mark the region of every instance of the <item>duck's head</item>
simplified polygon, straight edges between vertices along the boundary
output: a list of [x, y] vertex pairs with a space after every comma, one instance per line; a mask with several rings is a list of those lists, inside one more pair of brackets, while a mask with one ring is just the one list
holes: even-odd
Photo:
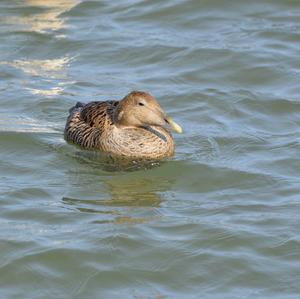
[[164, 126], [169, 127], [178, 133], [181, 133], [182, 131], [181, 127], [172, 120], [172, 118], [167, 116], [155, 98], [148, 93], [139, 91], [133, 91], [123, 98], [118, 105], [114, 116], [115, 120], [117, 126], [124, 127], [136, 127], [159, 126]]

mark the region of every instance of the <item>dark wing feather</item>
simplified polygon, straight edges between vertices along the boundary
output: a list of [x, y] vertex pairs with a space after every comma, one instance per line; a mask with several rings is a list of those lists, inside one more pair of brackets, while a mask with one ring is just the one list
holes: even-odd
[[81, 119], [87, 124], [91, 127], [95, 127], [101, 129], [108, 125], [109, 125], [113, 123], [113, 112], [115, 108], [118, 104], [120, 102], [116, 101], [108, 101], [104, 102], [91, 102], [85, 105], [81, 111], [80, 114]]
[[95, 148], [99, 147], [99, 143], [102, 135], [108, 128], [113, 122], [113, 115], [115, 107], [118, 105], [119, 101], [108, 101], [106, 102], [93, 102], [86, 104], [78, 103], [70, 109], [70, 114], [67, 121], [65, 128], [65, 137], [66, 139], [86, 148]]

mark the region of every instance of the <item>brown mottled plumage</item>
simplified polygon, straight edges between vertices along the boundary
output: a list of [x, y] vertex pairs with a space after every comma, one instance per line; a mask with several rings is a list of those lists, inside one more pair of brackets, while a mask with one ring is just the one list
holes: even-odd
[[120, 101], [93, 102], [86, 104], [78, 103], [70, 110], [65, 129], [65, 139], [88, 149], [96, 149], [119, 156], [134, 158], [159, 159], [172, 156], [174, 153], [174, 143], [171, 133], [164, 127], [168, 125], [176, 131], [181, 133], [181, 128], [169, 118], [168, 119], [157, 101], [149, 94], [145, 92], [133, 91]]

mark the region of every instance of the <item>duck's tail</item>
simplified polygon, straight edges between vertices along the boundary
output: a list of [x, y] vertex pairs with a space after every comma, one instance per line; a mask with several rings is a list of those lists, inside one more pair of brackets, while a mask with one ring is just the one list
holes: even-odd
[[69, 109], [69, 113], [71, 114], [76, 110], [79, 108], [83, 108], [86, 104], [81, 102], [77, 102], [75, 106], [74, 106]]

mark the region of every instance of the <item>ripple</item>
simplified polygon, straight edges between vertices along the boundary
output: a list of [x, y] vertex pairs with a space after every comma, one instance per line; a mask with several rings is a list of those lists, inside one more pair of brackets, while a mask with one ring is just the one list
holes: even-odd
[[[262, 1], [258, 3], [186, 0], [182, 1], [97, 1], [57, 0], [53, 1], [29, 0], [17, 3], [6, 0], [0, 2], [0, 35], [5, 42], [0, 44], [0, 103], [0, 221], [1, 225], [0, 298], [99, 298], [161, 298], [299, 298], [299, 293], [299, 135], [299, 5], [294, 1]], [[62, 136], [68, 109], [78, 101], [119, 99], [132, 89], [146, 90], [155, 95], [166, 111], [184, 127], [184, 135], [175, 135], [176, 153], [174, 159], [149, 165], [112, 163], [99, 153], [83, 150], [66, 143]]]

